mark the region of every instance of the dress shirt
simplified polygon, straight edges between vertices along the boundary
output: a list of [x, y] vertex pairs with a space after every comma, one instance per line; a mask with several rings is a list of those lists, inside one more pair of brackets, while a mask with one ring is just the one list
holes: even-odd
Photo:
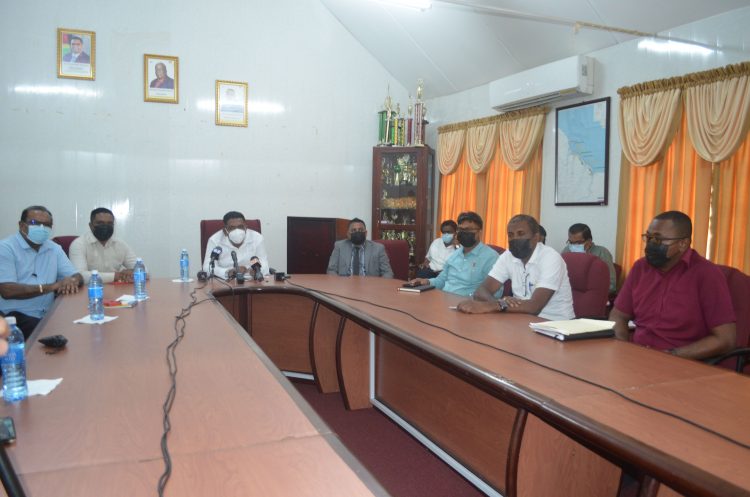
[[437, 272], [442, 271], [445, 263], [451, 255], [452, 256], [457, 250], [459, 248], [452, 244], [446, 246], [441, 237], [434, 240], [429, 247], [426, 257], [429, 261], [429, 266], [432, 270]]
[[236, 251], [239, 266], [251, 267], [250, 259], [255, 256], [260, 260], [262, 275], [269, 275], [269, 269], [267, 253], [263, 241], [263, 236], [254, 230], [246, 229], [246, 235], [241, 247], [234, 246], [222, 229], [217, 232], [208, 239], [203, 265], [203, 270], [209, 272], [210, 255], [213, 249], [218, 246], [222, 248], [221, 254], [215, 265], [214, 274], [223, 278], [226, 278], [228, 272], [234, 268], [231, 252]]
[[[45, 241], [40, 247], [38, 252], [32, 248], [19, 232], [0, 241], [0, 283], [16, 283], [36, 286], [40, 284], [46, 285], [76, 274], [76, 270], [60, 246], [50, 240]], [[5, 299], [0, 296], [0, 311], [5, 313], [15, 311], [41, 319], [53, 303], [55, 296], [54, 292], [50, 292], [43, 295], [26, 299]]]
[[627, 316], [632, 316], [636, 326], [633, 342], [663, 350], [684, 346], [708, 336], [712, 328], [736, 321], [732, 302], [726, 279], [718, 267], [698, 254], [694, 249], [688, 249], [678, 263], [665, 273], [651, 265], [643, 258], [636, 261], [613, 305]]
[[[604, 247], [596, 245], [592, 242], [590, 249], [586, 252], [599, 258], [604, 261], [608, 268], [610, 276], [610, 286], [609, 290], [611, 294], [616, 292], [616, 274], [613, 263], [613, 258], [609, 250]], [[569, 244], [566, 244], [561, 253], [571, 252]]]
[[92, 270], [96, 269], [104, 283], [114, 282], [115, 273], [124, 269], [133, 269], [136, 261], [136, 256], [132, 249], [125, 243], [112, 237], [103, 245], [99, 240], [95, 238], [92, 232], [88, 231], [87, 233], [73, 241], [69, 248], [70, 261], [84, 278], [84, 283], [88, 283]]
[[565, 320], [574, 318], [573, 302], [572, 293], [565, 262], [557, 251], [541, 243], [537, 243], [535, 250], [525, 266], [521, 260], [514, 257], [509, 249], [499, 256], [489, 275], [502, 284], [509, 278], [512, 282], [513, 297], [524, 300], [530, 300], [535, 288], [545, 288], [555, 291], [538, 316], [550, 320]]
[[[466, 255], [463, 247], [455, 251], [447, 260], [442, 271], [437, 277], [429, 279], [431, 285], [444, 291], [464, 296], [471, 296], [484, 280], [499, 256], [497, 251], [480, 242]], [[498, 292], [502, 294], [502, 287]]]

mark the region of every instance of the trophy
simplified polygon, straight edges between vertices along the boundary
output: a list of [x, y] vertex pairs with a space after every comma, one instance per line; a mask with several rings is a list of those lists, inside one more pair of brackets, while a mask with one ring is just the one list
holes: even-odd
[[424, 118], [426, 112], [426, 108], [422, 100], [423, 86], [423, 79], [417, 79], [417, 93], [416, 102], [414, 106], [414, 135], [413, 146], [424, 146], [425, 132], [425, 128], [426, 122]]

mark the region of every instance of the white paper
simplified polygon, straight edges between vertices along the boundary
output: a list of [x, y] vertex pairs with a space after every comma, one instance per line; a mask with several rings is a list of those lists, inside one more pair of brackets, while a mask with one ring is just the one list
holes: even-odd
[[95, 321], [91, 319], [90, 315], [86, 315], [85, 317], [75, 320], [74, 323], [81, 324], [99, 324], [108, 322], [117, 319], [117, 316], [104, 316], [104, 319], [102, 320]]
[[27, 382], [28, 392], [28, 396], [39, 395], [47, 395], [53, 390], [62, 382], [63, 378], [59, 378], [57, 379], [51, 379], [29, 380]]
[[114, 300], [120, 301], [126, 303], [131, 303], [136, 301], [135, 296], [127, 294], [123, 294], [123, 295]]
[[191, 278], [187, 279], [189, 280], [184, 281], [181, 279], [173, 279], [172, 282], [177, 283], [183, 283], [192, 282], [195, 280]]

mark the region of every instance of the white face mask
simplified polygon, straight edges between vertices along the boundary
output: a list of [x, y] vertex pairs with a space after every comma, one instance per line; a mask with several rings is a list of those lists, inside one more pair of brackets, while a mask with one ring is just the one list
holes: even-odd
[[228, 235], [228, 237], [233, 244], [238, 245], [242, 244], [244, 240], [247, 232], [243, 229], [233, 229]]
[[569, 247], [570, 252], [577, 253], [585, 253], [585, 245], [583, 244], [570, 244]]

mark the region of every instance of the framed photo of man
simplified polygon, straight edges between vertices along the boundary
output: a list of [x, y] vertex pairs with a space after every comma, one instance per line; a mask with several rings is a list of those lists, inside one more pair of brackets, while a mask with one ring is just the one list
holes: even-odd
[[91, 80], [95, 80], [95, 53], [96, 51], [95, 32], [63, 28], [58, 28], [57, 33], [57, 52], [58, 78], [86, 79]]
[[148, 102], [178, 103], [179, 85], [179, 64], [178, 57], [148, 54], [144, 54], [144, 100]]
[[215, 119], [216, 125], [248, 127], [248, 84], [244, 82], [225, 81], [217, 80], [215, 88], [216, 98]]

